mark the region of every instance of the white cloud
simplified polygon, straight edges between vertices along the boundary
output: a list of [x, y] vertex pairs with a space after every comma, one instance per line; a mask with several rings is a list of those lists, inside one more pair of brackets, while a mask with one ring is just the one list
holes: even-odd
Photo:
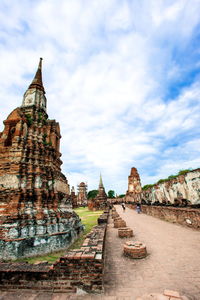
[[[183, 167], [197, 167], [199, 154], [197, 138], [199, 118], [199, 86], [197, 78], [187, 83], [187, 70], [195, 68], [199, 62], [191, 60], [189, 66], [179, 62], [174, 54], [174, 48], [182, 55], [192, 55], [186, 51], [196, 35], [195, 31], [199, 23], [200, 3], [196, 0], [191, 4], [186, 0], [168, 1], [144, 1], [108, 0], [80, 1], [62, 0], [58, 3], [52, 0], [34, 1], [13, 1], [0, 2], [0, 28], [1, 32], [0, 45], [1, 63], [0, 74], [1, 120], [5, 119], [12, 109], [21, 104], [22, 96], [33, 77], [40, 55], [44, 58], [43, 79], [47, 95], [49, 117], [60, 121], [62, 137], [61, 145], [63, 169], [69, 179], [70, 184], [76, 186], [79, 181], [87, 181], [90, 189], [98, 187], [99, 172], [102, 172], [106, 188], [116, 190], [119, 194], [127, 190], [127, 177], [132, 166], [136, 166], [141, 174], [143, 184], [152, 182], [176, 172]], [[166, 96], [172, 85], [184, 79], [185, 87], [177, 87], [178, 94]], [[189, 151], [194, 147], [196, 151]]]

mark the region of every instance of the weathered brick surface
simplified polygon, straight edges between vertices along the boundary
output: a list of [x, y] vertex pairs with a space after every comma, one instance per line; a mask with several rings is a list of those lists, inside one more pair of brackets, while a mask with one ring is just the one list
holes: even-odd
[[97, 220], [99, 225], [105, 223], [107, 223], [109, 214], [109, 210], [105, 211], [104, 212], [98, 219], [99, 220]]
[[25, 93], [21, 107], [15, 108], [4, 122], [4, 130], [0, 134], [0, 209], [1, 213], [0, 220], [0, 259], [15, 259], [21, 257], [28, 256], [50, 252], [54, 250], [65, 248], [74, 240], [82, 229], [80, 218], [71, 210], [71, 202], [69, 194], [69, 185], [67, 179], [61, 172], [61, 165], [62, 165], [60, 149], [60, 129], [59, 124], [54, 120], [49, 120], [46, 111], [46, 100], [44, 88], [42, 83], [41, 62], [40, 63], [35, 78]]
[[136, 168], [132, 167], [131, 170], [130, 175], [128, 177], [128, 189], [126, 193], [126, 198], [125, 196], [126, 201], [132, 201], [136, 202], [141, 200], [141, 195], [142, 189], [140, 179], [140, 177]]
[[78, 207], [81, 206], [86, 206], [87, 204], [87, 184], [83, 182], [82, 182], [77, 186], [78, 190], [77, 199], [77, 203]]
[[116, 212], [112, 212], [112, 218], [114, 219], [119, 218], [119, 214]]
[[[147, 203], [151, 203], [172, 204], [178, 206], [192, 205], [193, 206], [200, 206], [200, 168], [193, 170], [181, 175], [177, 175], [176, 177], [162, 181], [159, 183], [155, 184], [142, 192], [141, 198]], [[127, 199], [128, 200], [132, 201], [131, 199]]]
[[115, 218], [114, 221], [114, 228], [119, 228], [126, 227], [126, 223], [123, 219], [119, 217], [120, 218]]
[[[184, 208], [171, 207], [161, 206], [154, 206], [142, 205], [142, 212], [155, 217], [174, 223], [176, 223], [189, 227], [197, 229], [200, 229], [200, 209]], [[129, 206], [134, 209], [135, 207], [132, 205]]]
[[127, 227], [123, 228], [119, 228], [118, 231], [118, 235], [120, 238], [124, 238], [127, 237], [125, 238], [132, 237], [133, 237], [133, 230], [130, 228]]
[[124, 245], [124, 255], [127, 256], [131, 258], [139, 259], [140, 258], [145, 258], [147, 255], [146, 247], [145, 244], [142, 243], [137, 241], [127, 241]]
[[[66, 255], [57, 260], [57, 262], [51, 265], [44, 263], [40, 263], [32, 265], [27, 263], [0, 263], [0, 290], [15, 289], [25, 289], [30, 288], [34, 290], [58, 291], [61, 292], [75, 293], [78, 288], [88, 292], [101, 292], [103, 288], [104, 249], [107, 224], [103, 222], [103, 224], [95, 226], [91, 232], [87, 236], [83, 243], [81, 248], [66, 252]], [[106, 215], [108, 219], [108, 216], [107, 212], [102, 215]]]

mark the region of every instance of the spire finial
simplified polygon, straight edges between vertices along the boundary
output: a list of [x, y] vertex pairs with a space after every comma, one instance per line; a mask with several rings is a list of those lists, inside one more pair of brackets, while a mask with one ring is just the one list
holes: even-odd
[[45, 93], [44, 86], [43, 88], [42, 75], [42, 62], [43, 58], [40, 58], [40, 59], [37, 71], [36, 72], [35, 76], [32, 82], [29, 87], [29, 89], [31, 88], [35, 88], [35, 87], [41, 90]]
[[43, 58], [40, 58], [39, 64], [38, 68], [42, 69], [42, 62]]
[[99, 187], [102, 187], [103, 185], [102, 176], [100, 172], [100, 176]]

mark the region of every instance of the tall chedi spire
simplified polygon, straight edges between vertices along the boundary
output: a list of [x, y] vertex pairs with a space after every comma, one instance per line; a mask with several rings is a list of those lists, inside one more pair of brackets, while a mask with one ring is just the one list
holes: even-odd
[[45, 93], [44, 86], [43, 88], [42, 75], [42, 60], [43, 60], [41, 57], [40, 59], [37, 71], [36, 72], [35, 76], [32, 82], [29, 87], [29, 89], [33, 88], [37, 88], [41, 90]]
[[98, 192], [97, 196], [93, 199], [91, 200], [93, 201], [88, 201], [88, 208], [91, 210], [102, 210], [106, 208], [108, 204], [107, 203], [107, 196], [103, 185], [102, 176], [100, 172], [100, 176]]
[[105, 187], [103, 185], [102, 176], [100, 172], [100, 176], [99, 187]]
[[39, 109], [46, 111], [46, 102], [45, 91], [42, 80], [42, 58], [40, 58], [39, 65], [33, 80], [25, 93], [23, 98], [22, 107], [29, 107], [34, 106]]
[[42, 81], [42, 59], [40, 59], [39, 65], [33, 80], [24, 94], [22, 106], [16, 108], [12, 111], [4, 122], [5, 127], [0, 134], [0, 247], [0, 260], [5, 259], [14, 259], [46, 253], [61, 249], [68, 246], [82, 229], [79, 217], [71, 209], [71, 200], [76, 201], [75, 192], [73, 198], [70, 194], [68, 180], [61, 171], [61, 166], [60, 139], [61, 139], [59, 123], [54, 120], [50, 120], [46, 112], [46, 103], [45, 92]]

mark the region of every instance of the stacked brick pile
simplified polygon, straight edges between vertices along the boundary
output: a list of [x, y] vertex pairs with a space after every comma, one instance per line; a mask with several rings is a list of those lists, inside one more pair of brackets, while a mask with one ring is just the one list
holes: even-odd
[[124, 245], [124, 255], [129, 257], [132, 258], [143, 258], [147, 256], [147, 253], [145, 244], [142, 243], [137, 241], [136, 242], [132, 241], [127, 241]]
[[115, 218], [114, 221], [114, 228], [119, 228], [126, 227], [126, 223], [122, 218], [118, 217], [119, 218]]
[[124, 237], [128, 238], [133, 237], [133, 230], [131, 228], [125, 227], [123, 228], [119, 228], [118, 231], [118, 236], [121, 238], [126, 238]]
[[97, 220], [99, 225], [105, 223], [107, 223], [109, 213], [108, 209], [107, 211], [104, 211], [102, 215], [97, 219], [99, 220]]
[[112, 212], [112, 219], [118, 218], [119, 216], [119, 214], [115, 211], [116, 212]]

